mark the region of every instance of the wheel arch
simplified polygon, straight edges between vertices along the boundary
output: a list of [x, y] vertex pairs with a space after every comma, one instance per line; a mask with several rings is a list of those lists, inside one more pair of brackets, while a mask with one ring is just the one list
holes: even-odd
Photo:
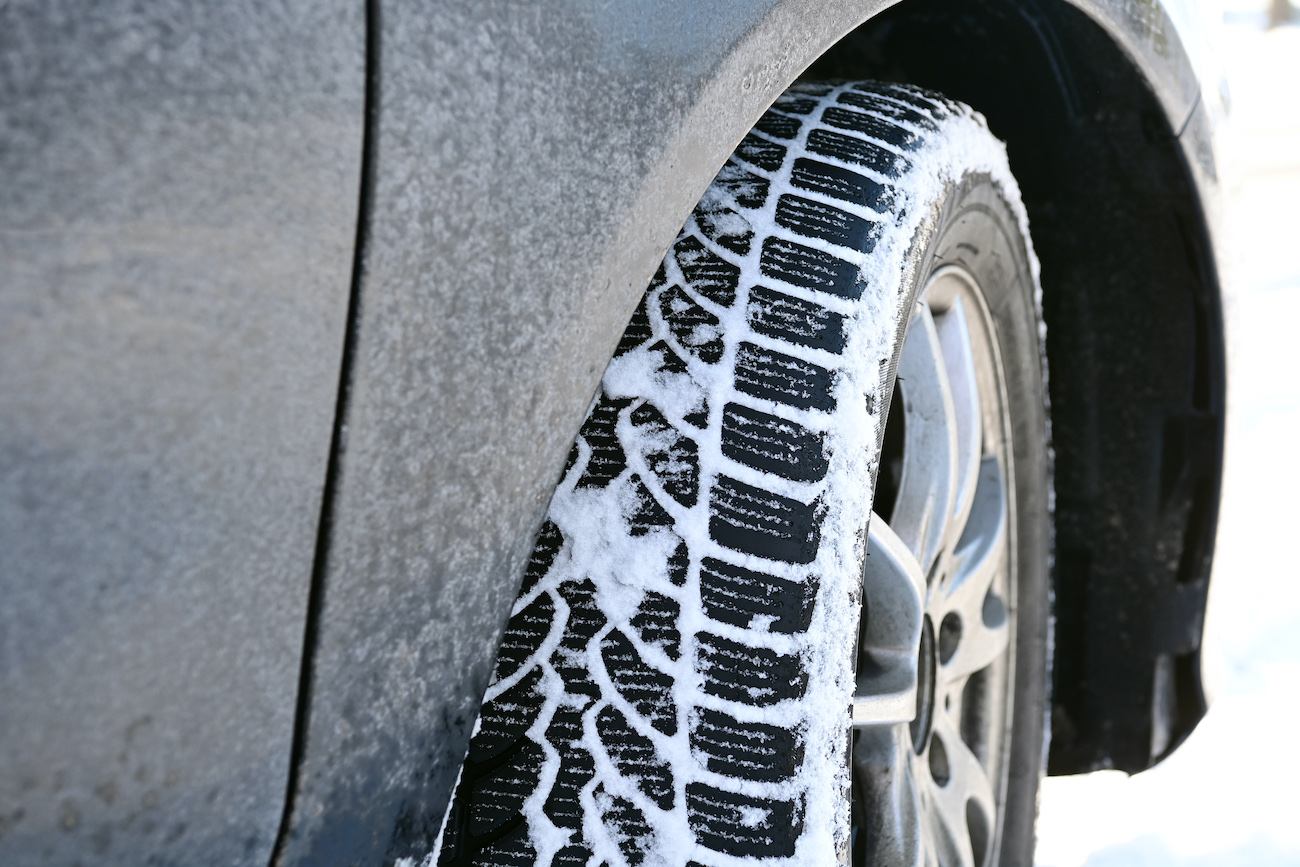
[[1195, 80], [1187, 55], [1162, 8], [1138, 23], [1118, 2], [1072, 5], [1057, 0], [906, 0], [854, 30], [803, 73], [804, 78], [872, 77], [927, 86], [978, 108], [1007, 147], [1028, 211], [1042, 275], [1056, 468], [1055, 636], [1050, 774], [1066, 774], [1111, 767], [1136, 773], [1167, 756], [1201, 719], [1207, 706], [1200, 675], [1200, 643], [1218, 505], [1223, 445], [1225, 382], [1223, 317], [1213, 254], [1213, 167]]

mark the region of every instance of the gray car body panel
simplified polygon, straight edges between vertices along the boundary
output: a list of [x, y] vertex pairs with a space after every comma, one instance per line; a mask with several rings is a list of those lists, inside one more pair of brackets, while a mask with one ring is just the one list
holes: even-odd
[[350, 3], [9, 3], [0, 6], [0, 599], [0, 864], [267, 863], [282, 816], [320, 499], [330, 442], [353, 254], [362, 128], [364, 15]]
[[[135, 16], [107, 11], [69, 24], [43, 6], [22, 12], [51, 35], [38, 46], [0, 37], [4, 58], [51, 57], [70, 69], [66, 85], [4, 72], [23, 99], [3, 104], [3, 141], [40, 120], [52, 131], [0, 156], [11, 185], [0, 192], [4, 328], [0, 373], [0, 498], [5, 696], [0, 781], [0, 860], [8, 852], [91, 853], [106, 838], [104, 864], [160, 853], [173, 862], [265, 863], [283, 804], [302, 638], [339, 371], [360, 177], [364, 16], [361, 7], [278, 15], [248, 6], [218, 13], [169, 5]], [[671, 239], [721, 164], [774, 98], [830, 45], [889, 4], [800, 0], [714, 3], [571, 0], [553, 4], [372, 2], [371, 193], [330, 506], [324, 532], [296, 771], [277, 863], [376, 863], [425, 850], [436, 835], [523, 568], [564, 458], [622, 328]], [[1080, 0], [1145, 74], [1172, 127], [1209, 144], [1209, 124], [1186, 124], [1199, 103], [1196, 73], [1163, 6]], [[151, 60], [160, 77], [118, 97], [158, 35], [149, 22], [172, 21], [217, 39], [223, 50], [193, 67], [180, 46]], [[161, 330], [113, 292], [124, 281], [169, 318]], [[210, 85], [196, 94], [165, 77], [175, 67]], [[87, 118], [125, 131], [101, 139], [84, 134]], [[46, 141], [76, 140], [82, 150], [46, 151]], [[111, 33], [136, 47], [109, 50]]]

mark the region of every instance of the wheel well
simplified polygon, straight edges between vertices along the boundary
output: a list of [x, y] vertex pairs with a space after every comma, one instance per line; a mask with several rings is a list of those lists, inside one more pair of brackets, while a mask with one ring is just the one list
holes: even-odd
[[1104, 31], [1082, 12], [1060, 0], [906, 0], [855, 30], [814, 64], [803, 79], [874, 78], [926, 86], [976, 107], [1006, 144], [1029, 213], [1035, 246], [1042, 265], [1056, 484], [1055, 638], [1050, 773], [1061, 774], [1111, 767], [1133, 772], [1149, 767], [1177, 746], [1204, 714], [1199, 649], [1219, 496], [1223, 436], [1224, 382], [1222, 314], [1203, 213], [1176, 135], [1142, 75]]

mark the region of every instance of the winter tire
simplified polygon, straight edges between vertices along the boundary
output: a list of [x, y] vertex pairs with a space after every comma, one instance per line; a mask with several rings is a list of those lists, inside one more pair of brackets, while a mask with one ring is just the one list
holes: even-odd
[[1034, 801], [1043, 758], [1046, 669], [1049, 479], [1036, 267], [1023, 208], [1002, 147], [970, 108], [907, 86], [860, 83], [791, 87], [745, 138], [687, 221], [630, 322], [584, 423], [540, 531], [435, 854], [440, 865], [607, 865], [864, 864], [1032, 864]]

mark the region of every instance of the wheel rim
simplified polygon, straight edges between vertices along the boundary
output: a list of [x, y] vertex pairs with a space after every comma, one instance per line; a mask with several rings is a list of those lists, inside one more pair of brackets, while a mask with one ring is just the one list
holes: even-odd
[[904, 342], [882, 460], [866, 559], [851, 756], [853, 787], [852, 863], [979, 866], [995, 863], [1008, 768], [1015, 643], [1015, 508], [1008, 405], [1001, 360], [990, 315], [977, 282], [967, 270], [949, 265], [933, 275], [923, 289]]

